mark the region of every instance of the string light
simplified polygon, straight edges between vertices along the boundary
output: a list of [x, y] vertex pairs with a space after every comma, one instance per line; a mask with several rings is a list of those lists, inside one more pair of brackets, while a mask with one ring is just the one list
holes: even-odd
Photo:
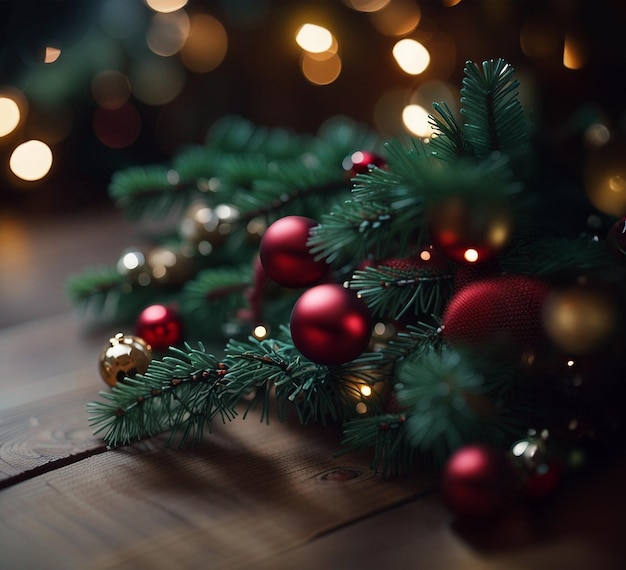
[[228, 47], [228, 38], [226, 30], [219, 20], [207, 14], [196, 14], [191, 17], [188, 36], [180, 52], [181, 58], [186, 68], [193, 72], [200, 73], [209, 72], [217, 68], [225, 58]]
[[17, 146], [11, 155], [9, 161], [9, 165], [12, 172], [18, 177], [26, 181], [36, 181], [46, 176], [50, 170], [53, 162], [53, 157], [51, 149], [43, 142], [39, 140], [29, 140]]
[[297, 30], [295, 38], [298, 45], [304, 50], [311, 53], [319, 53], [326, 52], [331, 49], [334, 40], [333, 35], [328, 29], [318, 25], [310, 23], [305, 23]]
[[11, 98], [2, 96], [0, 99], [0, 137], [5, 136], [14, 131], [20, 121], [21, 115], [19, 105]]
[[425, 71], [430, 62], [430, 55], [427, 49], [419, 42], [413, 39], [405, 38], [397, 42], [394, 46], [392, 52], [397, 63], [404, 72], [411, 75], [418, 75]]
[[45, 52], [44, 63], [49, 64], [55, 62], [59, 58], [61, 54], [61, 50], [57, 47], [47, 46]]
[[146, 4], [152, 9], [157, 12], [166, 13], [174, 12], [182, 8], [187, 4], [187, 0], [145, 0]]

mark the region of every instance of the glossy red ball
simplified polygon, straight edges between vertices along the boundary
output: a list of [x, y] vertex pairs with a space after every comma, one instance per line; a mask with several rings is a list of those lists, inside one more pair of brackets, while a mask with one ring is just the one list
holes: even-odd
[[357, 296], [355, 292], [336, 284], [322, 284], [305, 291], [296, 302], [292, 311], [290, 323], [291, 336], [295, 346], [305, 357], [318, 364], [329, 365], [341, 364], [355, 359], [365, 351], [370, 340], [372, 323], [369, 310], [365, 302]]
[[153, 350], [160, 351], [179, 344], [183, 338], [183, 324], [177, 310], [170, 306], [159, 304], [154, 304], [143, 309], [136, 320], [135, 327], [135, 333], [152, 347]]
[[515, 495], [516, 487], [515, 473], [512, 464], [504, 453], [494, 447], [483, 444], [469, 444], [455, 451], [445, 465], [442, 477], [441, 489], [443, 500], [451, 511], [459, 517], [485, 517], [495, 515], [511, 504]]
[[263, 236], [259, 248], [259, 255], [262, 266], [271, 279], [280, 285], [291, 288], [307, 287], [317, 283], [327, 274], [328, 266], [324, 260], [316, 260], [309, 250], [307, 243], [310, 236], [310, 229], [318, 225], [315, 220], [301, 216], [286, 216], [276, 221], [268, 227]]
[[370, 169], [371, 166], [380, 167], [386, 167], [386, 162], [383, 158], [372, 152], [364, 150], [360, 150], [352, 153], [343, 160], [342, 165], [346, 174], [346, 178], [349, 180], [358, 174], [367, 173]]

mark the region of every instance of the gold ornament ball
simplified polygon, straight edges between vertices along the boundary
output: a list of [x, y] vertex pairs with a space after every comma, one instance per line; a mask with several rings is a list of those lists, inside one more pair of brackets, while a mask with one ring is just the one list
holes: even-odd
[[145, 373], [152, 358], [152, 350], [149, 344], [139, 337], [131, 335], [125, 335], [120, 332], [110, 339], [100, 356], [100, 373], [103, 379], [108, 385], [112, 387], [123, 381], [125, 377], [134, 377], [135, 375]]
[[611, 336], [615, 332], [617, 325], [617, 308], [611, 298], [599, 291], [589, 290], [584, 287], [576, 287], [567, 290], [552, 292], [546, 300], [543, 310], [543, 326], [549, 339], [560, 349], [572, 354], [579, 355], [592, 353], [602, 346]]
[[213, 208], [202, 202], [193, 202], [186, 211], [180, 226], [180, 233], [183, 238], [193, 243], [198, 244], [205, 241], [210, 243], [213, 247], [217, 247], [225, 243], [232, 231], [238, 219], [239, 215], [238, 210], [233, 206], [222, 204]]
[[159, 246], [152, 249], [147, 256], [147, 264], [149, 268], [151, 278], [157, 283], [171, 287], [177, 287], [182, 285], [194, 275], [195, 269], [194, 259], [184, 254], [181, 249], [168, 246]]

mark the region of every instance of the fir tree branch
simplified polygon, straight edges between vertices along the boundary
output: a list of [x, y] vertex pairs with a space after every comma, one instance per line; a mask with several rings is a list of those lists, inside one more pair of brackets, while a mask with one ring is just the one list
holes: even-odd
[[171, 347], [169, 355], [160, 360], [152, 360], [145, 374], [126, 379], [112, 388], [111, 392], [100, 392], [105, 401], [96, 401], [88, 404], [89, 424], [96, 429], [95, 434], [104, 432], [104, 438], [107, 444], [112, 447], [128, 444], [136, 440], [172, 430], [168, 444], [172, 443], [175, 434], [182, 431], [181, 448], [190, 438], [195, 442], [199, 442], [205, 428], [210, 429], [210, 424], [216, 416], [223, 421], [232, 419], [236, 414], [226, 388], [225, 378], [227, 371], [226, 366], [211, 355], [206, 353], [202, 344], [196, 350], [185, 343], [186, 352]]
[[470, 156], [474, 156], [474, 151], [462, 128], [458, 123], [452, 112], [446, 103], [433, 103], [433, 107], [438, 115], [429, 115], [429, 122], [434, 130], [435, 134], [430, 141], [430, 147], [432, 154], [443, 160], [453, 161], [460, 158]]

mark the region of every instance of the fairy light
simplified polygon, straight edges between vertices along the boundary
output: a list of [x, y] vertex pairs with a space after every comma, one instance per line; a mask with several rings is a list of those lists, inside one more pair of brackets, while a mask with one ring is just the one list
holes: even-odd
[[297, 30], [295, 38], [298, 45], [305, 51], [313, 53], [321, 53], [330, 50], [333, 44], [333, 34], [325, 27], [310, 23], [305, 23]]
[[479, 259], [479, 255], [478, 251], [472, 248], [468, 248], [470, 249], [465, 250], [463, 256], [466, 261], [471, 263], [475, 263]]
[[424, 261], [429, 261], [431, 258], [431, 254], [429, 251], [425, 250], [424, 250], [420, 252], [419, 257]]
[[44, 63], [49, 64], [54, 62], [60, 57], [61, 53], [61, 49], [51, 46], [47, 46], [45, 50]]
[[302, 54], [301, 63], [301, 70], [306, 79], [311, 83], [315, 85], [328, 85], [334, 82], [340, 75], [342, 68], [342, 64], [341, 59], [338, 54], [333, 54], [329, 52], [323, 52], [329, 54], [327, 58], [321, 59], [313, 54], [306, 52]]
[[153, 16], [146, 38], [147, 44], [151, 51], [157, 55], [165, 57], [173, 55], [179, 52], [182, 48], [188, 36], [190, 29], [190, 21], [188, 16], [184, 9], [173, 13], [158, 13]]
[[187, 0], [145, 0], [145, 3], [153, 10], [157, 12], [166, 13], [174, 12], [182, 8], [187, 4]]
[[372, 387], [366, 384], [364, 384], [360, 387], [360, 391], [363, 397], [370, 397], [372, 394]]
[[402, 120], [406, 129], [416, 136], [426, 138], [433, 134], [433, 129], [430, 124], [429, 113], [424, 107], [416, 104], [409, 104], [402, 111]]
[[188, 35], [180, 53], [181, 58], [185, 66], [191, 71], [197, 73], [206, 73], [214, 70], [221, 64], [225, 57], [228, 49], [228, 35], [222, 23], [217, 19], [207, 14], [196, 14], [191, 17]]
[[413, 39], [405, 38], [397, 42], [392, 49], [393, 56], [400, 67], [405, 73], [412, 75], [418, 75], [425, 71], [430, 62], [430, 54], [426, 48], [419, 42]]
[[6, 136], [15, 130], [19, 123], [21, 118], [20, 109], [18, 105], [12, 98], [6, 97], [0, 97], [0, 137]]
[[584, 66], [585, 60], [585, 56], [583, 48], [580, 42], [572, 35], [568, 34], [565, 38], [563, 49], [563, 64], [567, 69], [574, 70], [580, 69]]
[[11, 171], [18, 177], [26, 181], [34, 181], [39, 180], [46, 176], [52, 167], [53, 159], [53, 155], [50, 147], [40, 140], [29, 140], [16, 147], [10, 157], [9, 164]]
[[258, 340], [262, 340], [266, 338], [268, 334], [268, 331], [266, 327], [262, 325], [258, 325], [256, 326], [255, 326], [252, 332], [253, 336]]
[[392, 2], [388, 3], [381, 9], [369, 14], [369, 17], [374, 27], [382, 34], [393, 37], [404, 36], [414, 31], [420, 22], [421, 18], [421, 9], [415, 0], [395, 0]]

